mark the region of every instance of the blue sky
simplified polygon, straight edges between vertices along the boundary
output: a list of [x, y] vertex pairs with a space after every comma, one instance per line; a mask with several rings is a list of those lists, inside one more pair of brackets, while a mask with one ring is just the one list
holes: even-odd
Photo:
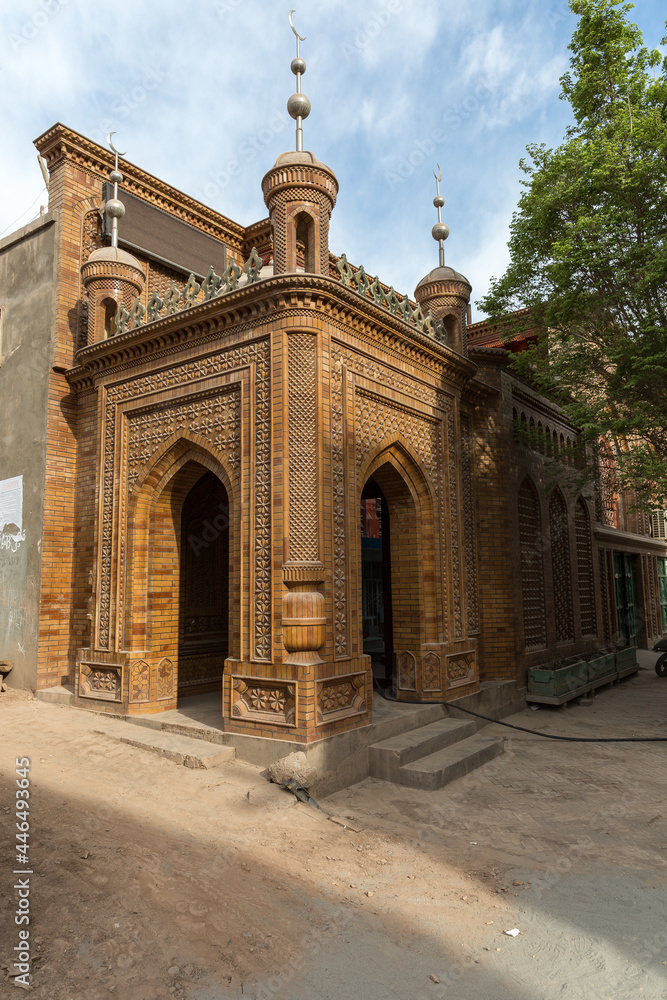
[[[444, 217], [452, 232], [445, 246], [447, 263], [466, 274], [473, 286], [473, 299], [479, 298], [506, 265], [509, 225], [520, 191], [519, 161], [528, 142], [559, 143], [568, 122], [568, 106], [558, 99], [560, 77], [569, 64], [567, 46], [576, 22], [564, 0], [470, 0], [465, 4], [427, 0], [291, 0], [297, 3], [294, 24], [307, 39], [301, 49], [308, 66], [302, 87], [313, 103], [303, 143], [336, 172], [341, 188], [332, 220], [330, 247], [410, 296], [421, 277], [437, 264], [437, 247], [429, 233], [435, 219], [433, 170], [439, 161], [443, 171]], [[25, 0], [0, 6], [0, 121], [3, 138], [0, 165], [0, 234], [34, 218], [45, 195], [32, 140], [58, 120], [101, 143], [111, 128], [128, 159], [246, 226], [266, 216], [260, 180], [281, 152], [294, 148], [294, 126], [284, 107], [295, 83], [289, 67], [296, 45], [287, 20], [288, 5], [266, 0], [124, 0], [104, 5], [82, 0]], [[639, 0], [631, 17], [642, 27], [647, 45], [656, 45], [665, 33], [663, 0]]]

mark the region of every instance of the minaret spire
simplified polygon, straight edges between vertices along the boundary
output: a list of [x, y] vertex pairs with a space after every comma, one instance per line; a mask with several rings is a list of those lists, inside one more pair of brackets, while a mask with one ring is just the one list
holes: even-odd
[[123, 181], [123, 176], [118, 167], [119, 155], [125, 155], [125, 153], [121, 153], [114, 147], [111, 137], [116, 133], [112, 131], [108, 135], [107, 139], [109, 147], [115, 155], [115, 165], [109, 176], [114, 185], [113, 198], [106, 201], [105, 211], [111, 220], [111, 246], [117, 249], [118, 245], [118, 219], [123, 217], [125, 213], [125, 206], [118, 198], [118, 185]]
[[450, 231], [446, 223], [442, 223], [441, 210], [445, 203], [445, 199], [440, 195], [440, 183], [442, 180], [442, 172], [438, 163], [438, 174], [433, 173], [436, 180], [436, 196], [433, 201], [438, 213], [438, 220], [437, 224], [433, 226], [432, 233], [433, 238], [439, 243], [439, 267], [445, 266], [444, 241], [448, 238]]
[[291, 63], [291, 68], [296, 77], [297, 90], [289, 99], [287, 103], [287, 110], [291, 117], [296, 120], [296, 152], [303, 152], [303, 133], [302, 122], [311, 112], [311, 103], [307, 96], [301, 92], [301, 76], [306, 70], [306, 64], [300, 55], [300, 41], [305, 41], [307, 36], [300, 36], [293, 24], [292, 15], [295, 11], [290, 9], [289, 16], [289, 22], [296, 39], [296, 56]]

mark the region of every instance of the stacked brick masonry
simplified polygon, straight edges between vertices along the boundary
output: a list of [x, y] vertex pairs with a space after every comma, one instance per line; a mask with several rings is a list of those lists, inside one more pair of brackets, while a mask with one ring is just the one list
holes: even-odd
[[476, 526], [479, 566], [480, 637], [479, 646], [480, 680], [514, 679], [522, 634], [515, 595], [520, 593], [521, 566], [517, 556], [518, 525], [511, 521], [511, 506], [507, 499], [512, 485], [511, 454], [507, 437], [502, 394], [502, 374], [495, 363], [474, 357], [481, 366], [479, 376], [492, 391], [482, 405], [476, 407], [472, 415], [472, 430], [475, 448], [474, 490], [476, 499]]
[[48, 687], [71, 679], [77, 641], [72, 628], [74, 616], [76, 582], [73, 563], [77, 523], [76, 516], [77, 411], [76, 400], [63, 373], [73, 366], [79, 331], [80, 276], [83, 214], [93, 208], [99, 193], [99, 180], [86, 171], [64, 163], [53, 173], [50, 189], [50, 207], [57, 213], [59, 221], [59, 240], [57, 264], [57, 298], [52, 365], [49, 383], [43, 550], [38, 670], [37, 687]]

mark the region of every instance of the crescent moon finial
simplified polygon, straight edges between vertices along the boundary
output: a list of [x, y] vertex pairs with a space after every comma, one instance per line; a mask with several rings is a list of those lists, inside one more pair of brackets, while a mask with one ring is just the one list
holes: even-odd
[[108, 144], [111, 150], [118, 156], [122, 156], [126, 155], [126, 154], [117, 150], [113, 144], [111, 137], [112, 135], [116, 134], [115, 130], [108, 133], [107, 140]]
[[433, 171], [433, 174], [436, 180], [436, 181], [441, 182], [442, 180], [442, 174], [441, 169], [439, 164], [437, 164], [438, 169], [439, 173], [436, 175], [435, 171]]
[[289, 21], [291, 28], [295, 35], [298, 40], [302, 41], [306, 41], [306, 36], [300, 36], [293, 24], [292, 15], [295, 11], [295, 9], [289, 10]]

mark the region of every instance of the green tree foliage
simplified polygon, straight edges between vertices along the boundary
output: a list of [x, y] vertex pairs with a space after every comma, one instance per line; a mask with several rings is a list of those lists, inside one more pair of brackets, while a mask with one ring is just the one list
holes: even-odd
[[[667, 61], [658, 50], [644, 48], [641, 31], [626, 17], [633, 6], [617, 0], [570, 0], [570, 8], [580, 18], [571, 42], [570, 72], [561, 78], [562, 98], [570, 103], [574, 119], [561, 146], [551, 150], [542, 145], [528, 145], [529, 159], [521, 161], [524, 189], [511, 226], [510, 265], [479, 304], [509, 339], [531, 327], [538, 336], [536, 345], [513, 359], [519, 373], [561, 404], [572, 421], [580, 427], [591, 452], [605, 439], [616, 453], [619, 487], [633, 486], [642, 507], [667, 506]], [[521, 317], [511, 314], [529, 308]]]

